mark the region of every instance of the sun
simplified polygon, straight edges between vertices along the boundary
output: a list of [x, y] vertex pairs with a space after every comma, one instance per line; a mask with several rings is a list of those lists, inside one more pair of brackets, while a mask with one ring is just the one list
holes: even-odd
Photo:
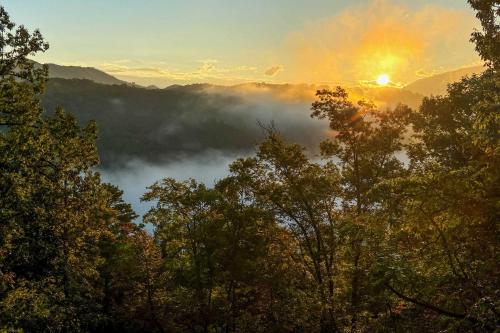
[[389, 75], [385, 74], [381, 74], [377, 77], [376, 82], [377, 84], [381, 86], [386, 86], [389, 82], [390, 84], [390, 79]]

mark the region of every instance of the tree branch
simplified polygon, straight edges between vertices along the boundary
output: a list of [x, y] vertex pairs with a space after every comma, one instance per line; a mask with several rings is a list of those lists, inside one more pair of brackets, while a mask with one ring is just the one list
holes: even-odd
[[493, 331], [492, 327], [488, 326], [483, 322], [476, 318], [468, 316], [467, 314], [458, 313], [447, 310], [409, 296], [405, 295], [393, 288], [390, 284], [386, 283], [386, 287], [392, 292], [400, 298], [404, 300], [431, 310], [439, 314], [450, 317], [458, 319], [464, 319], [472, 323], [477, 325], [477, 324], [481, 325], [489, 330]]

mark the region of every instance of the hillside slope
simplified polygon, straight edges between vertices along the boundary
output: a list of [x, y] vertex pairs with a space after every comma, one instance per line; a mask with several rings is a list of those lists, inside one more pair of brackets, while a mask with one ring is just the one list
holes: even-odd
[[409, 84], [404, 87], [404, 89], [426, 96], [435, 95], [442, 95], [446, 93], [447, 85], [450, 83], [458, 81], [464, 76], [469, 76], [473, 74], [478, 74], [484, 71], [484, 66], [475, 66], [473, 67], [469, 67], [447, 72], [432, 76], [420, 79]]
[[129, 84], [128, 82], [118, 79], [113, 76], [95, 68], [91, 67], [69, 66], [65, 66], [54, 64], [48, 63], [49, 73], [49, 78], [76, 79], [85, 79], [90, 80], [97, 83], [111, 85], [115, 85]]

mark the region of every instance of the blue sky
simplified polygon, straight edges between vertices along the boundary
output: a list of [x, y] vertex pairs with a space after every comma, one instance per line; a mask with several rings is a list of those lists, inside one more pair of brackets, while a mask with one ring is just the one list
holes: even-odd
[[297, 0], [250, 1], [228, 0], [181, 1], [173, 0], [84, 0], [2, 0], [2, 4], [15, 22], [24, 24], [30, 28], [39, 28], [51, 45], [50, 50], [36, 60], [64, 64], [96, 66], [119, 77], [145, 84], [152, 83], [163, 86], [171, 83], [210, 82], [228, 84], [251, 81], [292, 82], [312, 83], [337, 81], [350, 82], [370, 80], [380, 71], [388, 72], [395, 81], [409, 81], [425, 74], [473, 64], [478, 60], [467, 41], [468, 35], [475, 23], [472, 12], [464, 0], [407, 1], [373, 0], [368, 1], [322, 0], [301, 1]]

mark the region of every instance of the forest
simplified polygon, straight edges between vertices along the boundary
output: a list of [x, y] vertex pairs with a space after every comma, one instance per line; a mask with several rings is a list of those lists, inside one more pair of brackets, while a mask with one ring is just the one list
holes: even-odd
[[[229, 175], [211, 186], [189, 179], [181, 181], [166, 176], [148, 188], [141, 199], [154, 205], [140, 220], [117, 186], [103, 182], [96, 169], [100, 162], [96, 142], [101, 130], [91, 118], [84, 126], [68, 111], [54, 105], [49, 110], [41, 104], [48, 84], [47, 66], [36, 66], [30, 58], [50, 47], [40, 32], [15, 24], [3, 7], [0, 11], [0, 332], [110, 332], [208, 333], [265, 332], [285, 333], [396, 332], [500, 332], [499, 210], [500, 206], [500, 148], [499, 144], [500, 92], [500, 4], [498, 0], [468, 0], [483, 29], [471, 32], [471, 40], [487, 68], [482, 74], [465, 77], [449, 86], [446, 94], [426, 97], [417, 109], [401, 104], [383, 111], [367, 100], [353, 100], [343, 87], [318, 90], [309, 116], [329, 127], [333, 135], [320, 143], [321, 158], [312, 158], [304, 147], [285, 138], [272, 123], [261, 125], [265, 135], [252, 156], [233, 161]], [[137, 121], [153, 124], [161, 117], [148, 119], [136, 113]], [[210, 139], [216, 134], [201, 129], [197, 133]], [[130, 149], [149, 150], [139, 142]], [[220, 136], [222, 146], [232, 139]], [[113, 163], [113, 157], [104, 157], [107, 164]], [[231, 103], [235, 101], [220, 99], [217, 103]]]

